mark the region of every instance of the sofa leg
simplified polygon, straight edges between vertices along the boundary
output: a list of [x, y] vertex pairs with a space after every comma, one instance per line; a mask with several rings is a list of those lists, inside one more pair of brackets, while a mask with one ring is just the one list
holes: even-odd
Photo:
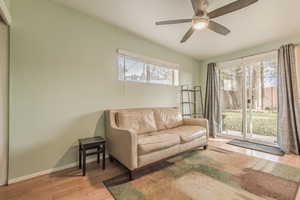
[[110, 162], [113, 162], [114, 160], [113, 156], [109, 154], [109, 158]]
[[129, 171], [129, 181], [135, 180], [134, 179], [134, 172], [130, 170]]
[[133, 181], [135, 178], [135, 171], [133, 171], [129, 170], [129, 181]]
[[206, 150], [208, 146], [209, 145], [204, 145], [203, 149]]

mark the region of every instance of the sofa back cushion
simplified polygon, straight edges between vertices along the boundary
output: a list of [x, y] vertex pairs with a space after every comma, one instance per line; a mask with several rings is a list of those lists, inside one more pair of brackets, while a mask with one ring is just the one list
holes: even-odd
[[137, 134], [141, 134], [149, 132], [153, 132], [157, 131], [157, 128], [154, 116], [154, 113], [152, 109], [134, 109], [130, 110], [121, 110], [117, 112], [116, 117], [117, 126], [122, 129], [124, 129], [132, 131], [132, 132]]
[[183, 125], [183, 121], [182, 116], [178, 108], [155, 108], [154, 111], [156, 122], [158, 130], [161, 130], [173, 128]]

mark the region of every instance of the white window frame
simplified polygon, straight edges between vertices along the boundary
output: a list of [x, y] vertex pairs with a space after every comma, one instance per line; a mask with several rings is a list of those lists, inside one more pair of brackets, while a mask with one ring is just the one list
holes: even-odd
[[[135, 82], [144, 83], [156, 84], [174, 86], [178, 86], [179, 84], [179, 73], [180, 75], [179, 69], [179, 65], [177, 64], [172, 63], [152, 58], [144, 56], [143, 56], [130, 52], [126, 50], [118, 49], [117, 52], [118, 72], [118, 80], [123, 81]], [[120, 69], [119, 57], [121, 56], [128, 57], [134, 60], [140, 61], [142, 63], [146, 65], [146, 80], [141, 81], [139, 80], [125, 80], [125, 64], [123, 64], [123, 69]], [[153, 82], [150, 78], [150, 65], [153, 65], [162, 68], [170, 70], [172, 70], [172, 83], [163, 83]], [[121, 73], [121, 70], [123, 70], [123, 77], [120, 77]], [[177, 73], [177, 76], [174, 75]], [[174, 79], [177, 77], [177, 80]]]

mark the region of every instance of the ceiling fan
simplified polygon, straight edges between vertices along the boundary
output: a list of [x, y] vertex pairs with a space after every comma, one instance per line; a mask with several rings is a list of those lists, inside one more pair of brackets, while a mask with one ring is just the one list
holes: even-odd
[[181, 41], [181, 43], [183, 43], [187, 41], [196, 30], [199, 30], [207, 28], [213, 31], [222, 35], [226, 35], [230, 33], [230, 30], [224, 26], [216, 22], [211, 20], [212, 19], [216, 18], [235, 11], [246, 7], [252, 4], [257, 2], [259, 0], [238, 0], [227, 5], [217, 9], [211, 12], [207, 13], [208, 1], [206, 0], [191, 0], [192, 5], [195, 13], [192, 19], [182, 19], [162, 21], [159, 21], [154, 24], [159, 25], [163, 25], [176, 24], [192, 22], [192, 26], [183, 37]]

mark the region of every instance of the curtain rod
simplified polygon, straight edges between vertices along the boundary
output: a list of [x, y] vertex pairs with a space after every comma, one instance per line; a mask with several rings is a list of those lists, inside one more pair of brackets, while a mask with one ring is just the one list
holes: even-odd
[[[249, 57], [256, 56], [262, 54], [269, 53], [275, 51], [279, 50], [277, 49], [279, 48], [275, 48], [270, 50], [257, 53], [248, 55], [246, 56], [242, 56], [233, 58], [226, 60], [219, 61], [216, 63], [221, 62], [227, 62], [236, 60], [240, 59], [243, 59]], [[300, 46], [299, 44], [293, 44], [296, 46]]]

